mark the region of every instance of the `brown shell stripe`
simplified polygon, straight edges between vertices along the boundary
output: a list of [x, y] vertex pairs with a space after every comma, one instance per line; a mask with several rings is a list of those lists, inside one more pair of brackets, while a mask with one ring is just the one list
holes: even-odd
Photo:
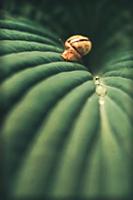
[[76, 46], [75, 48], [73, 44], [71, 44], [71, 45], [76, 52], [81, 56], [81, 53], [77, 50]]
[[80, 39], [79, 38], [75, 39], [71, 40], [71, 39], [67, 41], [67, 42], [71, 44], [76, 42], [83, 41], [90, 41], [90, 40], [86, 38], [87, 39], [83, 38], [85, 39]]

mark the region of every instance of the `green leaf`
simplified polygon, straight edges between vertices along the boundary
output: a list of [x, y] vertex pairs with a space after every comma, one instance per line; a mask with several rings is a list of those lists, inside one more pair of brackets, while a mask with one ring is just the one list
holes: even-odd
[[[2, 107], [4, 116], [2, 130], [2, 136], [4, 141], [6, 177], [8, 177], [9, 191], [9, 197], [22, 198], [42, 197], [63, 198], [84, 198], [95, 197], [102, 198], [115, 197], [119, 198], [124, 197], [128, 197], [133, 194], [131, 189], [132, 181], [132, 166], [133, 162], [132, 153], [132, 143], [133, 139], [132, 132], [132, 114], [131, 107], [133, 103], [133, 94], [132, 89], [133, 79], [133, 59], [132, 38], [130, 32], [132, 21], [131, 9], [127, 10], [126, 4], [110, 3], [106, 11], [107, 2], [103, 1], [99, 2], [95, 0], [94, 2], [86, 0], [84, 4], [77, 0], [77, 7], [74, 7], [74, 3], [62, 4], [42, 4], [42, 8], [35, 9], [35, 4], [24, 3], [18, 8], [14, 2], [12, 8], [10, 4], [7, 0], [4, 8], [8, 10], [8, 15], [0, 19], [0, 39], [2, 43], [0, 50], [0, 59], [2, 63], [0, 69], [2, 73], [1, 78], [1, 93], [0, 100]], [[64, 47], [60, 39], [64, 40], [71, 34], [78, 34], [76, 33], [87, 34], [92, 39], [93, 45], [92, 52], [79, 62], [67, 62], [61, 57]], [[36, 10], [34, 23], [31, 19], [33, 10]], [[97, 10], [97, 16], [91, 15]], [[123, 23], [123, 18], [126, 22], [128, 18], [129, 23]], [[84, 23], [87, 17], [89, 24]], [[69, 16], [67, 9], [71, 9]], [[46, 11], [43, 17], [43, 9]], [[41, 20], [45, 15], [45, 21]], [[102, 14], [105, 9], [105, 15]], [[51, 10], [51, 14], [47, 13]], [[106, 24], [106, 31], [104, 27]]]

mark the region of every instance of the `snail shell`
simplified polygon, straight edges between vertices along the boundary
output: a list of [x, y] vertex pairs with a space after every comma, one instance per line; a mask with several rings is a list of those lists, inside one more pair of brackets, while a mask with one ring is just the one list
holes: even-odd
[[62, 56], [65, 60], [70, 61], [77, 61], [77, 60], [81, 59], [81, 57], [87, 54], [91, 50], [92, 46], [92, 44], [89, 38], [81, 35], [76, 35], [69, 37], [65, 42], [65, 49], [63, 53], [62, 52]]

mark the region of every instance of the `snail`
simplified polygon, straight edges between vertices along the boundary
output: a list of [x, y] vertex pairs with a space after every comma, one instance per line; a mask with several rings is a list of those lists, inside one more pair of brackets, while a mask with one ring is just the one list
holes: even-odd
[[70, 61], [76, 61], [80, 60], [83, 56], [90, 52], [91, 48], [92, 48], [92, 44], [89, 38], [81, 35], [76, 35], [69, 37], [65, 42], [65, 49], [61, 56], [65, 59], [63, 60]]

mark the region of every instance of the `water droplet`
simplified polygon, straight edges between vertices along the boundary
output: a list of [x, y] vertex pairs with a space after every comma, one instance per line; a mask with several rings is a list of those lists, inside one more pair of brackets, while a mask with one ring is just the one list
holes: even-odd
[[95, 76], [94, 79], [94, 81], [95, 85], [99, 85], [100, 83], [100, 77], [99, 76]]
[[102, 105], [104, 104], [104, 99], [105, 98], [101, 97], [99, 99], [99, 104]]
[[96, 86], [96, 90], [95, 90], [97, 95], [99, 96], [99, 103], [100, 105], [104, 105], [105, 101], [105, 95], [107, 94], [107, 90], [106, 86], [102, 83], [101, 78], [99, 76], [95, 76], [94, 79], [94, 83]]
[[106, 87], [102, 84], [98, 85], [96, 87], [96, 92], [98, 96], [100, 96], [104, 97], [106, 95], [107, 91]]

